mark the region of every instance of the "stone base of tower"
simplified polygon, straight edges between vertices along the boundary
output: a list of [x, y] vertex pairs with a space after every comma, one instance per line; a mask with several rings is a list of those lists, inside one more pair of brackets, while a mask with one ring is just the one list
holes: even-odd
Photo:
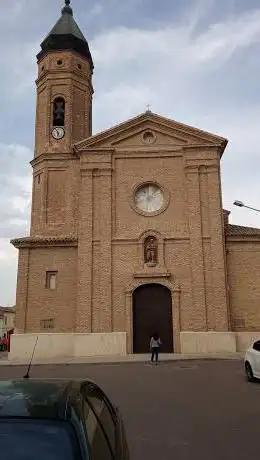
[[35, 346], [34, 361], [44, 361], [53, 359], [76, 358], [84, 358], [96, 356], [124, 356], [127, 354], [126, 349], [126, 333], [116, 332], [110, 333], [43, 333], [37, 334], [33, 333], [23, 334], [13, 334], [11, 337], [10, 351], [8, 357], [9, 361], [29, 362]]

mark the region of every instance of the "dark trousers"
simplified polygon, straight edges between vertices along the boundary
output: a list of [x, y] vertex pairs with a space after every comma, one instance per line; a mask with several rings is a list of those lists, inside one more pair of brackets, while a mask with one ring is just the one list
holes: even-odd
[[154, 359], [155, 357], [155, 361], [158, 362], [159, 351], [159, 347], [153, 347], [151, 351], [151, 360], [153, 363]]

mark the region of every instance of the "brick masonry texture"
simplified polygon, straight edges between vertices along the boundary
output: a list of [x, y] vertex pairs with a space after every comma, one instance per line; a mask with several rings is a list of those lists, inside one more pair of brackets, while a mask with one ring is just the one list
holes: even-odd
[[[223, 214], [221, 193], [220, 158], [226, 146], [225, 139], [181, 124], [148, 112], [97, 135], [91, 136], [92, 76], [88, 62], [74, 52], [57, 52], [48, 54], [40, 63], [37, 83], [37, 99], [35, 156], [31, 163], [33, 170], [33, 187], [31, 233], [29, 238], [12, 242], [19, 250], [16, 310], [16, 332], [43, 332], [41, 324], [53, 324], [53, 332], [96, 332], [127, 331], [130, 351], [132, 344], [132, 293], [141, 283], [162, 283], [172, 291], [173, 305], [174, 343], [179, 340], [180, 331], [260, 331], [260, 230], [228, 225], [228, 214]], [[146, 181], [159, 184], [164, 193], [165, 205], [163, 211], [151, 216], [138, 213], [134, 203], [134, 190]], [[60, 142], [52, 139], [52, 104], [56, 96], [63, 96], [66, 103], [65, 136]], [[144, 264], [143, 253], [144, 236], [156, 235], [159, 249], [157, 266], [148, 267]], [[49, 291], [45, 285], [46, 271], [57, 271], [57, 288]], [[155, 142], [146, 144], [143, 135], [148, 132], [153, 133]]]

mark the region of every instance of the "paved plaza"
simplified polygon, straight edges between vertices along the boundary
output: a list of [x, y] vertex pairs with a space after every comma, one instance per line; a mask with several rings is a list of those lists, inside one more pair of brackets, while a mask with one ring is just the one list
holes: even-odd
[[[206, 459], [215, 460], [232, 459], [237, 460], [259, 458], [260, 383], [252, 384], [245, 381], [243, 370], [243, 362], [239, 360], [187, 360], [183, 361], [162, 362], [159, 366], [139, 362], [108, 364], [88, 364], [33, 366], [31, 376], [37, 378], [81, 378], [88, 377], [96, 381], [119, 407], [125, 420], [132, 460], [177, 460]], [[25, 366], [0, 366], [0, 378], [20, 378], [25, 372]]]

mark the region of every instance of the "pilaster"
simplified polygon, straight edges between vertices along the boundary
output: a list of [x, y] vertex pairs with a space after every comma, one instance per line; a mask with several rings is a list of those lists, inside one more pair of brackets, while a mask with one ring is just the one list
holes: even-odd
[[109, 168], [100, 169], [100, 287], [101, 285], [100, 294], [100, 332], [110, 332], [113, 330], [112, 296], [112, 169]]
[[15, 333], [26, 333], [26, 323], [27, 309], [28, 293], [29, 271], [30, 252], [30, 248], [24, 248], [19, 250], [18, 266], [17, 277], [16, 304], [15, 327]]
[[68, 233], [72, 234], [76, 234], [77, 230], [78, 220], [78, 214], [77, 216], [78, 208], [77, 198], [78, 196], [78, 188], [79, 170], [79, 166], [78, 161], [79, 160], [75, 159], [70, 162], [68, 169], [68, 182], [66, 186], [67, 190], [66, 213], [66, 226], [68, 230]]
[[91, 169], [81, 171], [81, 181], [79, 201], [79, 217], [78, 240], [78, 293], [76, 317], [76, 332], [92, 332], [92, 294], [93, 268], [93, 170]]
[[205, 297], [204, 263], [203, 258], [202, 231], [201, 214], [201, 203], [200, 190], [199, 169], [198, 165], [190, 164], [186, 164], [186, 171], [187, 196], [188, 208], [189, 227], [190, 239], [190, 260], [192, 284], [193, 313], [192, 322], [194, 331], [206, 331], [207, 327], [207, 319]]
[[172, 307], [173, 329], [173, 338], [174, 352], [176, 353], [180, 353], [181, 351], [180, 336], [181, 327], [180, 312], [180, 301], [181, 291], [179, 286], [174, 286], [174, 288], [172, 291]]
[[228, 331], [228, 315], [227, 292], [226, 278], [225, 255], [224, 227], [223, 224], [223, 214], [221, 196], [220, 174], [219, 167], [215, 166], [207, 169], [208, 179], [208, 186], [210, 191], [209, 198], [210, 230], [211, 252], [212, 263], [213, 297], [212, 305], [208, 307], [212, 309], [211, 316], [215, 315], [215, 331]]

